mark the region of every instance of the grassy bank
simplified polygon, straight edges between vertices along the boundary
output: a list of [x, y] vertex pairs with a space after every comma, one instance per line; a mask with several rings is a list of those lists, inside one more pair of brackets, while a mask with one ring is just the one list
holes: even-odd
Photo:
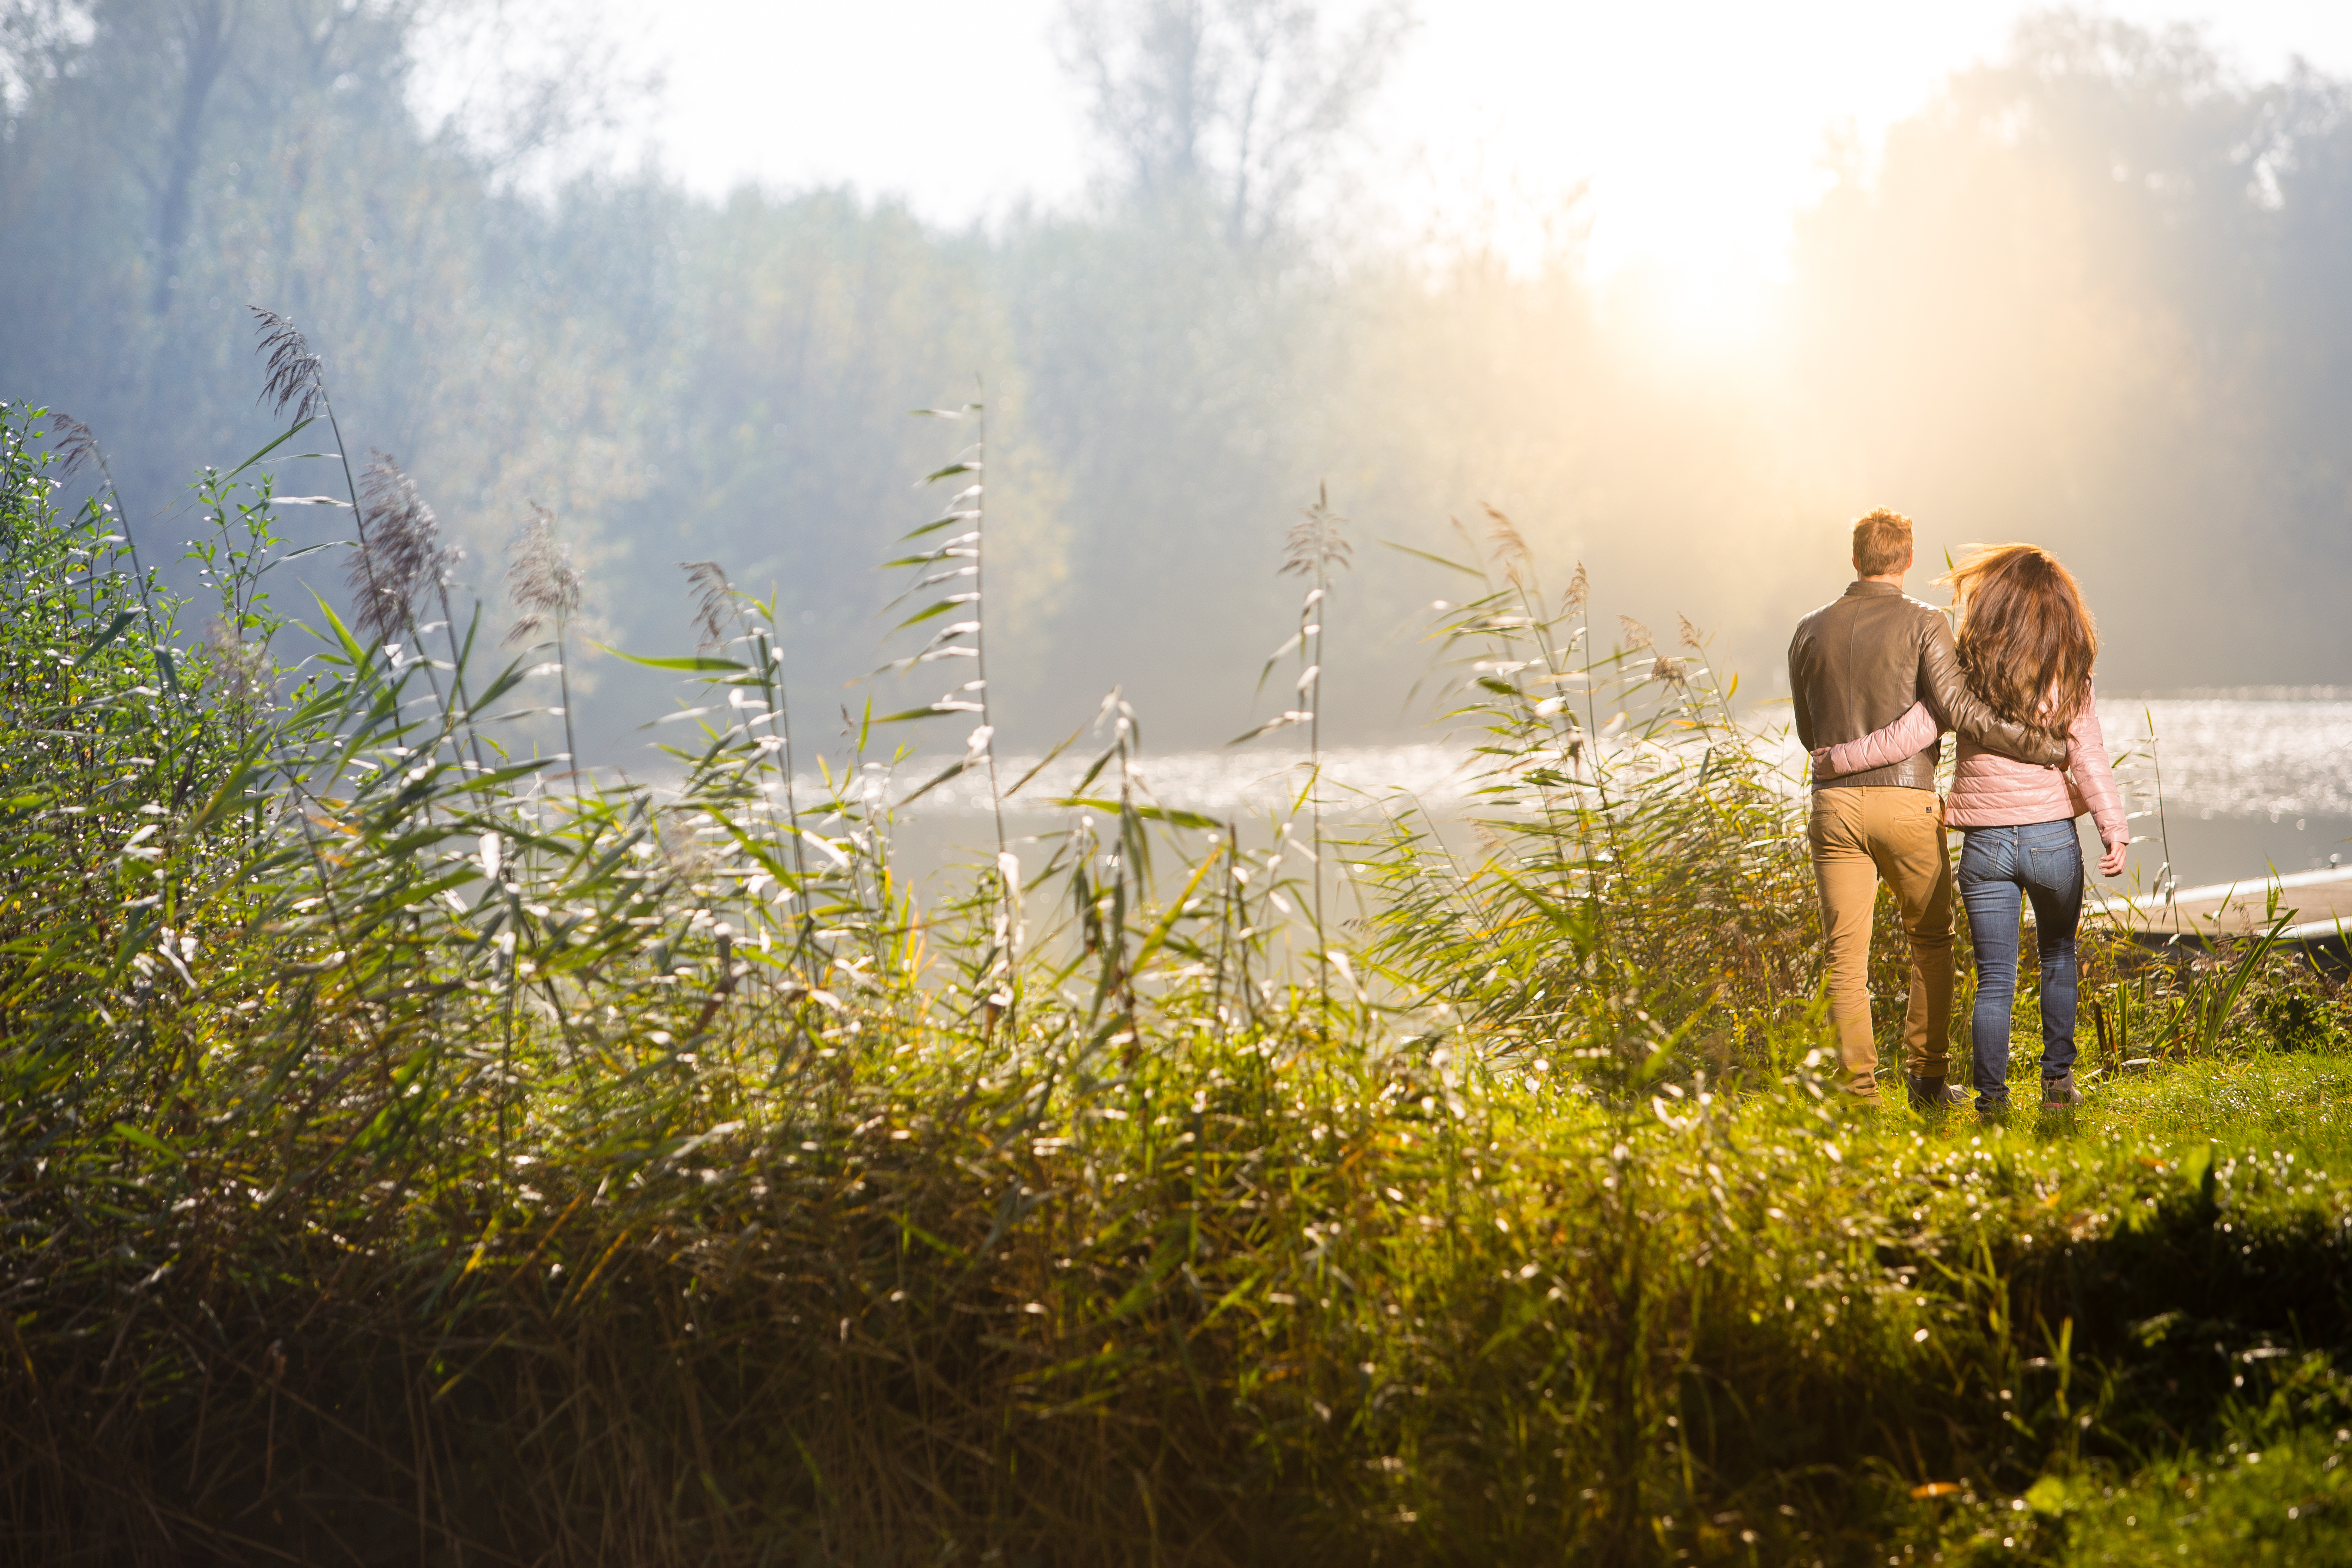
[[2097, 1107], [2065, 1131], [1822, 1123], [1803, 1089], [1620, 1122], [1526, 1087], [1463, 1075], [1464, 1116], [1419, 1109], [1446, 1086], [1395, 1060], [1352, 1071], [1196, 1048], [1065, 1100], [1039, 1071], [996, 1082], [993, 1104], [881, 1054], [841, 1058], [838, 1109], [712, 1138], [520, 1156], [511, 1171], [455, 1154], [428, 1173], [358, 1160], [336, 1189], [259, 1160], [141, 1158], [12, 1212], [55, 1272], [16, 1283], [11, 1490], [26, 1560], [284, 1550], [303, 1560], [910, 1560], [950, 1553], [1035, 1562], [1347, 1560], [1858, 1562], [1907, 1547], [1921, 1560], [2147, 1561], [2151, 1541], [2215, 1562], [2251, 1534], [2283, 1562], [2328, 1562], [2352, 1537], [2336, 1469], [2348, 1393], [2328, 1356], [2345, 1331], [2346, 1144], [2339, 1118], [2226, 1128], [2218, 1145], [2159, 1124], [2209, 1116], [2214, 1087], [2270, 1105], [2341, 1104], [2352, 1062], [2336, 1056], [2175, 1069], [2147, 1088], [2149, 1117]]
[[[599, 782], [527, 743], [560, 729], [570, 569], [546, 524], [518, 552], [519, 636], [450, 597], [430, 513], [395, 469], [351, 486], [358, 624], [310, 605], [315, 642], [269, 603], [278, 511], [254, 464], [198, 489], [215, 606], [181, 604], [145, 577], [111, 513], [51, 514], [43, 443], [9, 410], [5, 900], [1, 902], [0, 1497], [21, 1562], [1044, 1563], [2117, 1561], [2329, 1553], [2352, 1530], [2335, 1500], [2347, 1260], [2342, 1005], [2272, 955], [2095, 973], [2115, 1048], [2156, 1061], [2062, 1123], [1842, 1112], [1822, 1079], [1811, 899], [1788, 807], [1687, 627], [1675, 653], [1633, 626], [1599, 652], [1579, 579], [1549, 596], [1505, 519], [1465, 544], [1433, 654], [1490, 767], [1476, 858], [1453, 853], [1407, 801], [1363, 844], [1326, 838], [1311, 805], [1275, 824], [1212, 823], [1155, 804], [1138, 772], [1139, 717], [1111, 695], [1061, 833], [1003, 844], [940, 904], [910, 900], [891, 857], [891, 804], [961, 772], [1015, 800], [1030, 781], [995, 776], [984, 678], [984, 438], [940, 471], [958, 489], [903, 564], [975, 595], [913, 607], [905, 669], [978, 674], [904, 719], [957, 727], [946, 757], [919, 766], [871, 719], [806, 797], [770, 613], [705, 563], [690, 577], [704, 646], [663, 666], [702, 686], [677, 721], [677, 792]], [[1338, 521], [1318, 507], [1306, 538], [1297, 691], [1315, 692]], [[278, 337], [293, 415], [319, 371]]]

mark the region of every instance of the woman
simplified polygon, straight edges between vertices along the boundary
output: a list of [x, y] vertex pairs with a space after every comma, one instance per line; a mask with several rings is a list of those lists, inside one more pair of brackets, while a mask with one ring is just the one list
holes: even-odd
[[[2019, 956], [2021, 902], [2032, 900], [2041, 968], [2042, 1101], [2046, 1109], [2080, 1103], [2074, 1078], [2077, 972], [2074, 950], [2085, 877], [2074, 818], [2090, 811], [2105, 850], [2098, 865], [2105, 877], [2121, 873], [2127, 842], [2126, 819], [2096, 716], [2091, 672], [2098, 647], [2094, 622], [2075, 580], [2053, 556], [2032, 544], [2002, 544], [1979, 549], [1940, 581], [1953, 587], [1959, 655], [1970, 689], [2002, 717], [2067, 737], [2066, 768], [2039, 766], [1960, 742], [1945, 821], [1965, 830], [1958, 881], [1969, 917], [1979, 977], [1971, 1021], [1973, 1075], [1979, 1113], [1994, 1116], [2007, 1108], [2011, 1012]], [[1937, 740], [1937, 722], [1922, 703], [1892, 724], [1860, 740], [1814, 752], [1816, 773], [1829, 777], [1878, 766], [1921, 751]]]

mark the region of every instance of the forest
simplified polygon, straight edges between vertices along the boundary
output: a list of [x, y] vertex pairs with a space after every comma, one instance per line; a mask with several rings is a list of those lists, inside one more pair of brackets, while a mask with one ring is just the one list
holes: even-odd
[[[1043, 745], [1119, 683], [1171, 743], [1214, 743], [1246, 718], [1241, 696], [1282, 616], [1280, 536], [1321, 485], [1366, 537], [1433, 549], [1493, 504], [1553, 563], [1587, 562], [1620, 611], [1652, 625], [1686, 614], [1767, 686], [1789, 624], [1843, 581], [1843, 521], [1880, 503], [1908, 512], [1942, 545], [2028, 536], [2056, 549], [2098, 594], [2113, 690], [2335, 679], [2352, 479], [2336, 431], [2352, 370], [2352, 310], [2336, 279], [2352, 212], [2352, 125], [2345, 85], [2308, 72], [2261, 84], [2233, 79], [2198, 37], [2055, 12], [2022, 27], [2005, 59], [1960, 72], [1869, 162], [1832, 144], [1828, 190], [1800, 220], [1775, 324], [1727, 344], [1661, 331], [1637, 277], [1596, 284], [1580, 267], [1577, 202], [1561, 203], [1544, 258], [1507, 261], [1475, 230], [1405, 245], [1354, 223], [1343, 134], [1374, 103], [1386, 35], [1333, 36], [1255, 152], [1236, 151], [1233, 82], [1247, 51], [1192, 48], [1130, 7], [1133, 39], [1101, 55], [1097, 123], [1104, 177], [1087, 203], [950, 233], [856, 190], [756, 190], [701, 200], [654, 173], [536, 173], [630, 85], [625, 67], [594, 52], [560, 55], [544, 79], [498, 82], [499, 115], [426, 124], [411, 103], [426, 6], [191, 0], [14, 1], [6, 27], [0, 146], [0, 380], [95, 430], [138, 520], [185, 507], [187, 474], [277, 433], [253, 402], [248, 305], [294, 319], [332, 364], [353, 441], [396, 456], [489, 588], [499, 552], [541, 504], [575, 542], [597, 644], [667, 647], [687, 625], [674, 561], [707, 559], [785, 604], [781, 633], [814, 685], [834, 688], [877, 662], [881, 560], [935, 440], [906, 410], [986, 397], [994, 412], [1003, 584], [997, 674]], [[1393, 701], [1421, 657], [1402, 632], [1424, 595], [1403, 560], [1375, 547], [1357, 563], [1359, 605], [1334, 630], [1366, 677], [1329, 694], [1341, 733], [1376, 739], [1418, 724]], [[631, 748], [637, 697], [599, 700], [622, 669], [589, 648], [580, 663], [582, 743], [609, 761]], [[1209, 26], [1265, 6], [1161, 8]]]

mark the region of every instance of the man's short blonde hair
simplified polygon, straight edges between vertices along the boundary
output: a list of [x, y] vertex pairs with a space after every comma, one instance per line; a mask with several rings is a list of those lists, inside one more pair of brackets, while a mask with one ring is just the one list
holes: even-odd
[[1881, 507], [1858, 520], [1853, 528], [1853, 557], [1859, 576], [1874, 577], [1902, 570], [1914, 552], [1913, 526], [1910, 518]]

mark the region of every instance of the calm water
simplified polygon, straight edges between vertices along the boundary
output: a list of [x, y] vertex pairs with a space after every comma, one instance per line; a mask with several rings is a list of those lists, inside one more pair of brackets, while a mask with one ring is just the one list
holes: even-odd
[[2133, 751], [2127, 776], [2152, 791], [2160, 768], [2168, 816], [2187, 812], [2204, 821], [2237, 817], [2283, 822], [2297, 817], [2352, 818], [2352, 700], [2267, 700], [2178, 699], [2145, 701], [2101, 701], [2099, 716], [2112, 752], [2128, 746]]
[[[2123, 882], [2152, 882], [2168, 837], [2176, 874], [2186, 885], [2259, 874], [2267, 864], [2290, 871], [2326, 864], [2332, 855], [2352, 864], [2352, 692], [2329, 691], [2318, 698], [2194, 697], [2101, 701], [2099, 716], [2139, 837]], [[1304, 754], [1260, 745], [1145, 756], [1139, 772], [1146, 789], [1162, 804], [1223, 817], [1259, 818], [1286, 811], [1304, 784]], [[1326, 755], [1327, 799], [1368, 815], [1382, 801], [1410, 797], [1440, 816], [1458, 816], [1470, 808], [1477, 762], [1465, 742], [1335, 748]], [[919, 802], [911, 814], [913, 837], [947, 848], [977, 837], [987, 798], [970, 775]], [[1089, 756], [1056, 762], [1023, 793], [1041, 804], [1073, 789]], [[1794, 789], [1801, 757], [1774, 710], [1765, 709], [1758, 720], [1773, 727]], [[1011, 824], [1018, 833], [1036, 832], [1060, 813], [1021, 810]], [[1007, 758], [1002, 773], [1008, 784], [1026, 771], [1034, 759]]]
[[2270, 866], [2287, 872], [2352, 860], [2352, 701], [2334, 691], [2323, 700], [2179, 699], [2100, 702], [2100, 719], [2111, 751], [2126, 753], [2116, 768], [2140, 837], [2126, 877], [2149, 886], [2168, 837], [2177, 876], [2182, 884], [2210, 883], [2261, 874]]

